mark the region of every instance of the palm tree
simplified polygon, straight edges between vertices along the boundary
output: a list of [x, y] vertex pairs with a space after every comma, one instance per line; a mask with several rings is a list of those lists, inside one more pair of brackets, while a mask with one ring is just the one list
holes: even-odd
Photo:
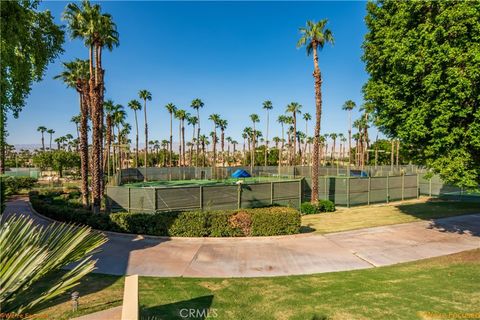
[[129, 108], [134, 111], [135, 124], [136, 136], [135, 140], [136, 144], [135, 157], [135, 163], [136, 167], [139, 167], [139, 139], [138, 126], [137, 111], [140, 111], [142, 108], [141, 103], [137, 100], [131, 100], [128, 104]]
[[295, 153], [297, 152], [296, 147], [296, 139], [297, 141], [296, 132], [297, 132], [296, 125], [296, 117], [297, 113], [301, 113], [301, 110], [302, 106], [298, 103], [296, 102], [292, 102], [287, 106], [286, 111], [292, 113], [293, 123], [293, 143], [292, 162], [294, 166], [296, 164]]
[[[351, 100], [347, 100], [342, 107], [342, 109], [348, 111], [349, 122], [348, 141], [349, 142], [348, 147], [348, 170], [350, 172], [351, 158], [351, 153], [352, 127], [351, 112], [356, 106], [355, 102]], [[348, 175], [349, 177], [350, 173], [348, 172], [347, 176]]]
[[44, 126], [39, 126], [37, 129], [37, 131], [41, 133], [41, 138], [42, 150], [45, 151], [44, 134], [47, 130], [48, 129]]
[[169, 141], [164, 139], [163, 141], [162, 139], [161, 145], [163, 149], [163, 162], [162, 160], [163, 165], [161, 166], [165, 167], [166, 165], [166, 160], [167, 148], [169, 144]]
[[266, 134], [266, 140], [264, 158], [264, 165], [267, 166], [267, 162], [269, 143], [269, 138], [268, 140], [269, 134], [269, 111], [273, 109], [273, 106], [271, 101], [268, 100], [263, 102], [263, 110], [264, 108], [267, 112]]
[[114, 129], [116, 126], [117, 130], [117, 141], [118, 155], [118, 159], [115, 159], [115, 148], [114, 146], [113, 152], [115, 168], [117, 167], [116, 160], [120, 160], [118, 162], [118, 166], [121, 170], [122, 166], [121, 145], [121, 131], [120, 126], [124, 123], [126, 115], [124, 108], [120, 105], [117, 105], [116, 109], [112, 115], [112, 125], [113, 135], [115, 135], [115, 131]]
[[205, 164], [206, 160], [205, 146], [208, 145], [208, 140], [207, 136], [203, 135], [200, 135], [199, 139], [202, 147], [202, 166], [205, 167], [206, 163]]
[[79, 95], [80, 108], [79, 131], [79, 144], [81, 164], [81, 182], [82, 204], [85, 208], [89, 206], [89, 197], [88, 178], [89, 166], [88, 143], [88, 117], [91, 112], [89, 109], [89, 100], [88, 96], [89, 92], [89, 83], [88, 79], [90, 78], [89, 65], [89, 61], [77, 59], [75, 61], [63, 63], [64, 71], [60, 74], [54, 77], [54, 79], [61, 79], [67, 86], [76, 90]]
[[230, 164], [230, 145], [232, 144], [233, 140], [230, 136], [226, 137], [225, 139], [227, 142], [227, 159], [229, 166]]
[[302, 35], [297, 44], [297, 47], [306, 46], [307, 56], [313, 53], [314, 71], [313, 75], [315, 80], [316, 116], [314, 138], [313, 163], [312, 166], [312, 181], [311, 200], [312, 204], [318, 202], [318, 162], [319, 146], [320, 128], [322, 109], [322, 96], [321, 89], [322, 81], [321, 74], [318, 63], [318, 55], [317, 50], [322, 49], [326, 43], [334, 43], [333, 33], [328, 29], [326, 29], [327, 20], [323, 19], [317, 23], [308, 20], [305, 28], [299, 28]]
[[281, 145], [279, 153], [279, 166], [281, 166], [282, 158], [284, 147], [285, 140], [284, 129], [284, 125], [285, 125], [287, 121], [287, 117], [284, 115], [280, 115], [277, 120], [277, 122], [281, 124], [282, 137], [281, 138]]
[[336, 157], [336, 140], [338, 136], [336, 133], [332, 133], [329, 135], [332, 140], [332, 152], [330, 158], [332, 163], [333, 163]]
[[46, 132], [50, 135], [49, 142], [49, 148], [51, 151], [52, 147], [52, 139], [53, 135], [55, 132], [56, 131], [52, 129], [48, 129]]
[[179, 158], [180, 156], [182, 160], [180, 164], [180, 165], [185, 166], [186, 163], [185, 158], [185, 130], [184, 123], [185, 119], [189, 117], [189, 114], [185, 111], [187, 110], [180, 109], [178, 110], [177, 110], [175, 115], [178, 120], [179, 118], [180, 140], [181, 144], [179, 148], [180, 152], [179, 153]]
[[242, 153], [243, 153], [242, 157], [243, 159], [242, 163], [244, 164], [242, 165], [246, 165], [246, 148], [247, 140], [249, 136], [245, 130], [246, 129], [245, 127], [243, 134], [242, 132], [242, 137], [244, 140]]
[[[196, 138], [195, 137], [195, 128], [198, 123], [198, 117], [196, 116], [189, 116], [187, 119], [187, 123], [192, 126], [192, 142], [191, 149], [193, 149], [193, 147], [195, 144], [195, 142], [198, 149], [198, 142]], [[192, 163], [193, 155], [193, 151], [191, 151], [190, 154], [190, 165], [193, 166], [193, 161]], [[196, 163], [195, 165], [197, 165], [198, 161], [196, 158], [195, 164]], [[196, 156], [197, 157], [198, 157], [198, 151], [197, 149]]]
[[[308, 112], [303, 114], [303, 120], [305, 120], [305, 126], [306, 124], [305, 130], [306, 128], [305, 134], [308, 138], [308, 121], [310, 121], [312, 119], [310, 113], [309, 114]], [[307, 142], [304, 147], [304, 154], [306, 154], [306, 148]]]
[[78, 139], [80, 139], [79, 127], [81, 120], [81, 114], [77, 114], [79, 115], [72, 116], [71, 120], [70, 121], [75, 124], [76, 128], [77, 136]]
[[105, 88], [104, 85], [104, 75], [105, 71], [102, 67], [102, 50], [105, 46], [110, 52], [114, 46], [118, 46], [119, 42], [115, 24], [112, 19], [111, 15], [101, 13], [100, 5], [91, 5], [89, 1], [84, 0], [80, 8], [76, 3], [69, 3], [64, 13], [64, 19], [67, 20], [72, 38], [78, 38], [82, 39], [87, 47], [89, 47], [89, 73], [88, 96], [93, 129], [92, 136], [92, 208], [95, 213], [99, 212], [103, 193], [103, 169], [102, 164], [103, 130], [103, 105]]
[[214, 171], [214, 175], [216, 178], [215, 166], [216, 168], [216, 151], [217, 135], [216, 130], [221, 120], [220, 116], [217, 114], [211, 114], [208, 119], [212, 121], [214, 125], [214, 129], [212, 138], [213, 148], [213, 160], [212, 167], [214, 168], [213, 173]]
[[107, 171], [107, 175], [109, 178], [110, 174], [110, 155], [112, 136], [112, 116], [119, 106], [114, 104], [113, 100], [107, 100], [104, 104], [104, 110], [106, 114], [106, 125], [105, 134], [106, 132], [105, 151], [106, 155], [104, 157], [104, 171]]
[[200, 136], [200, 130], [201, 132], [200, 125], [200, 120], [199, 109], [202, 108], [203, 108], [204, 104], [201, 99], [196, 98], [198, 99], [194, 99], [191, 104], [191, 107], [196, 110], [197, 114], [198, 124], [197, 134], [196, 153], [196, 166], [198, 166], [198, 160], [199, 146], [200, 140], [199, 142]]
[[277, 149], [279, 149], [279, 145], [281, 141], [281, 138], [280, 138], [276, 136], [275, 137], [274, 136], [272, 140], [275, 144], [275, 149], [279, 150]]
[[224, 119], [220, 119], [218, 125], [221, 131], [221, 146], [222, 162], [222, 166], [225, 167], [225, 162], [224, 145], [225, 138], [224, 136], [226, 127], [228, 126], [228, 121]]
[[140, 99], [144, 101], [144, 105], [143, 107], [144, 111], [145, 131], [145, 153], [144, 157], [145, 161], [145, 168], [144, 181], [147, 181], [147, 169], [148, 145], [148, 133], [147, 112], [147, 106], [146, 104], [147, 100], [150, 101], [152, 100], [152, 96], [150, 92], [147, 90], [140, 90], [138, 94]]
[[253, 124], [253, 128], [251, 142], [252, 140], [251, 159], [251, 173], [253, 176], [253, 168], [255, 165], [255, 161], [256, 141], [256, 128], [255, 123], [257, 123], [261, 120], [259, 120], [259, 116], [256, 114], [252, 114], [249, 116]]
[[170, 115], [170, 132], [169, 149], [170, 147], [169, 154], [169, 166], [172, 167], [173, 155], [172, 147], [173, 145], [173, 118], [176, 112], [176, 106], [172, 103], [168, 103], [165, 107], [169, 113]]

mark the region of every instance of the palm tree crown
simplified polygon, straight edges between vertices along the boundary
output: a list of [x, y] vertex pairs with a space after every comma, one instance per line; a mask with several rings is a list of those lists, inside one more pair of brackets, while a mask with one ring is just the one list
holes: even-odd
[[325, 28], [328, 21], [327, 19], [323, 19], [318, 22], [311, 21], [307, 21], [306, 27], [300, 29], [301, 37], [298, 42], [297, 45], [298, 48], [304, 46], [306, 46], [307, 55], [312, 54], [314, 48], [319, 49], [323, 49], [324, 45], [328, 43], [334, 44], [334, 40], [332, 32], [328, 29]]

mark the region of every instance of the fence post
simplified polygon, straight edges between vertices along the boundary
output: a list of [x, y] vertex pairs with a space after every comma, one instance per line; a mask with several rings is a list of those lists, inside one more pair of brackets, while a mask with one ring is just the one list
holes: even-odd
[[387, 177], [386, 190], [386, 203], [389, 203], [389, 195], [390, 197], [389, 192], [389, 174], [385, 177]]
[[128, 187], [127, 190], [128, 188], [128, 212], [130, 212], [131, 208], [130, 210], [131, 204], [131, 194], [130, 189], [132, 188]]
[[199, 204], [200, 210], [204, 211], [203, 210], [203, 187], [201, 184], [199, 187]]
[[271, 184], [270, 187], [270, 204], [273, 205], [274, 201], [274, 184], [273, 182], [269, 183]]
[[371, 184], [371, 178], [369, 175], [368, 180], [368, 193], [367, 204], [370, 205], [370, 200]]

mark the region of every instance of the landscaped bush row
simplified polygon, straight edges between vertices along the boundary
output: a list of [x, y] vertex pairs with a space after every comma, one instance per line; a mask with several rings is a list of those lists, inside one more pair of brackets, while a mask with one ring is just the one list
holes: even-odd
[[47, 216], [60, 221], [87, 224], [96, 229], [111, 231], [162, 236], [197, 237], [215, 237], [262, 236], [283, 235], [299, 233], [301, 222], [300, 212], [292, 208], [282, 207], [275, 207], [218, 211], [196, 211], [151, 213], [128, 213], [94, 214], [87, 210], [70, 203], [70, 194], [54, 193], [48, 195], [31, 192], [30, 199], [35, 210]]
[[17, 194], [20, 190], [25, 189], [30, 189], [35, 186], [35, 184], [39, 181], [35, 178], [18, 176], [20, 177], [12, 176], [3, 176], [2, 179], [3, 183], [2, 187], [4, 192], [5, 192], [6, 196], [11, 196], [9, 195]]
[[335, 205], [332, 201], [328, 200], [319, 200], [317, 204], [312, 204], [309, 202], [305, 202], [301, 204], [301, 213], [304, 214], [314, 214], [324, 212], [331, 212], [335, 211]]

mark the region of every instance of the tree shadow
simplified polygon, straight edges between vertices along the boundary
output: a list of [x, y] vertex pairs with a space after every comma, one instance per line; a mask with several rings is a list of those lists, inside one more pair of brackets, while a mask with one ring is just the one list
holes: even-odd
[[191, 299], [168, 304], [161, 305], [150, 307], [141, 306], [141, 319], [201, 319], [214, 318], [218, 316], [218, 310], [210, 308], [212, 304], [214, 297], [213, 295], [209, 295]]
[[461, 234], [470, 234], [474, 236], [480, 236], [480, 206], [478, 203], [457, 201], [438, 199], [430, 199], [425, 202], [417, 203], [411, 203], [399, 204], [395, 206], [397, 208], [403, 213], [410, 215], [423, 220], [430, 220], [429, 228], [443, 232], [447, 232]]

